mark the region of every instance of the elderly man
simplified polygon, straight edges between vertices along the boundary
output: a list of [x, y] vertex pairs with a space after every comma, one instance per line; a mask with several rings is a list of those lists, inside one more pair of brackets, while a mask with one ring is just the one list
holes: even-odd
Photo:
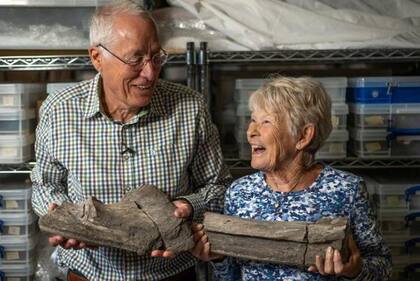
[[[82, 82], [61, 92], [49, 96], [41, 108], [39, 125], [37, 129], [36, 154], [37, 161], [32, 173], [33, 189], [33, 206], [38, 215], [43, 215], [60, 203], [66, 201], [81, 203], [89, 196], [94, 196], [105, 203], [117, 203], [127, 192], [144, 184], [155, 184], [171, 197], [177, 208], [174, 215], [181, 217], [199, 218], [205, 210], [222, 211], [224, 190], [231, 178], [223, 163], [217, 132], [211, 121], [202, 97], [186, 87], [158, 79], [161, 67], [166, 61], [167, 55], [160, 45], [155, 24], [150, 15], [132, 1], [124, 0], [103, 7], [92, 17], [89, 53], [93, 64], [98, 73], [94, 79]], [[194, 280], [181, 272], [194, 267], [195, 259], [187, 252], [174, 257], [167, 251], [154, 251], [151, 256], [141, 256], [115, 248], [93, 247], [70, 237], [53, 236], [49, 238], [50, 245], [57, 246], [57, 264], [68, 269], [70, 280]]]

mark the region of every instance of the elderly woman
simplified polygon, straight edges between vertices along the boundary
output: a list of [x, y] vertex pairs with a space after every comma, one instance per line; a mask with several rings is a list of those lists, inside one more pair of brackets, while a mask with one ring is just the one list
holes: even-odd
[[204, 260], [213, 260], [216, 280], [338, 280], [386, 280], [390, 277], [391, 259], [389, 251], [384, 243], [368, 203], [367, 195], [361, 178], [314, 161], [315, 154], [328, 137], [332, 128], [331, 121], [331, 101], [319, 82], [308, 78], [288, 78], [280, 77], [269, 82], [251, 96], [249, 103], [252, 114], [247, 133], [247, 137], [252, 149], [251, 167], [260, 171], [236, 180], [229, 188], [225, 196], [225, 214], [243, 218], [270, 221], [298, 221], [313, 222], [325, 217], [345, 217], [349, 219], [353, 238], [349, 242], [350, 255], [347, 263], [343, 261], [338, 250], [328, 248], [324, 257], [316, 256], [316, 264], [304, 270], [288, 266], [256, 262], [228, 257], [224, 258], [211, 253], [211, 248], [202, 225], [196, 225], [193, 229], [197, 244], [191, 253]]

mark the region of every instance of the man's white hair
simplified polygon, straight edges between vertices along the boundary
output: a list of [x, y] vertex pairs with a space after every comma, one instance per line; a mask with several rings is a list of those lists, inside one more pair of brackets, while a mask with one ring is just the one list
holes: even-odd
[[139, 2], [134, 0], [115, 0], [111, 3], [98, 8], [92, 17], [90, 27], [90, 47], [96, 46], [99, 44], [103, 44], [108, 46], [112, 44], [114, 39], [113, 28], [113, 21], [115, 16], [123, 14], [128, 15], [137, 15], [151, 20], [154, 24], [157, 32], [157, 25], [152, 17], [149, 12], [147, 12]]

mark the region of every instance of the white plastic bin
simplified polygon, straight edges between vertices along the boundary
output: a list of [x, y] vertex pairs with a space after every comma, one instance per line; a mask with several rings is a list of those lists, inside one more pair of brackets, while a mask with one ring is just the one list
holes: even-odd
[[30, 281], [34, 280], [35, 269], [36, 265], [35, 262], [32, 262], [28, 264], [0, 264], [0, 272], [3, 276], [2, 280], [7, 281]]
[[348, 105], [343, 103], [333, 103], [331, 109], [331, 119], [332, 125], [334, 129], [346, 129], [347, 127], [347, 118], [349, 111]]
[[0, 164], [16, 164], [23, 163], [29, 160], [33, 157], [33, 144], [35, 140], [34, 135], [0, 135]]
[[2, 239], [0, 242], [0, 264], [6, 265], [7, 264], [29, 264], [32, 259], [33, 261], [36, 257], [35, 252], [35, 247], [37, 243], [37, 236], [32, 236], [28, 238], [18, 238]]
[[60, 91], [75, 85], [79, 83], [76, 82], [62, 82], [58, 83], [49, 83], [47, 84], [47, 88], [46, 90], [47, 94], [52, 94], [52, 93]]
[[348, 82], [346, 77], [321, 77], [323, 78], [316, 77], [312, 77], [320, 82], [321, 82], [327, 93], [330, 97], [332, 103], [345, 103], [346, 97], [346, 92], [347, 84]]
[[[349, 109], [347, 104], [343, 104], [337, 103], [339, 104], [332, 104], [331, 111], [331, 120], [333, 129], [346, 129], [347, 125], [347, 118]], [[251, 113], [249, 109], [247, 104], [238, 104], [236, 111], [236, 127], [247, 128], [251, 117]]]
[[235, 88], [234, 99], [238, 104], [242, 104], [247, 105], [250, 97], [252, 93], [262, 86], [269, 79], [236, 79], [235, 82]]
[[35, 129], [35, 110], [31, 109], [20, 109], [0, 108], [0, 134], [13, 134], [22, 135], [27, 134], [34, 133]]
[[363, 129], [356, 129], [352, 128], [349, 130], [350, 134], [350, 139], [349, 148], [352, 153], [359, 157], [364, 158], [390, 157], [390, 149], [388, 144], [387, 139], [388, 132], [384, 129], [371, 129], [367, 130]]
[[2, 213], [12, 213], [21, 212], [26, 213], [32, 210], [31, 201], [32, 186], [29, 178], [27, 175], [15, 174], [0, 174], [0, 219]]
[[396, 136], [394, 139], [393, 137], [390, 144], [391, 150], [391, 156], [395, 157], [414, 158], [418, 158], [420, 155], [420, 134], [418, 135]]
[[405, 217], [407, 214], [406, 210], [402, 209], [388, 209], [384, 208], [378, 210], [378, 221], [381, 228], [383, 234], [388, 235], [406, 236], [410, 235], [410, 230], [406, 224]]
[[420, 103], [400, 103], [398, 104], [391, 104], [391, 128], [396, 129], [420, 129]]
[[380, 128], [387, 128], [389, 123], [390, 113], [390, 104], [360, 104], [354, 103], [349, 105], [349, 109], [350, 113], [349, 118], [349, 126], [363, 129]]
[[346, 157], [347, 149], [347, 141], [349, 140], [349, 136], [348, 131], [344, 129], [338, 130], [333, 130], [328, 138], [322, 147], [318, 151], [315, 156], [318, 159], [338, 159]]
[[41, 100], [45, 94], [45, 85], [37, 83], [8, 83], [6, 84], [0, 84], [0, 108], [6, 107], [21, 108], [35, 108], [37, 100]]
[[37, 232], [37, 216], [32, 212], [27, 213], [5, 213], [1, 214], [0, 219], [0, 244], [4, 239], [17, 238], [27, 238], [33, 235]]

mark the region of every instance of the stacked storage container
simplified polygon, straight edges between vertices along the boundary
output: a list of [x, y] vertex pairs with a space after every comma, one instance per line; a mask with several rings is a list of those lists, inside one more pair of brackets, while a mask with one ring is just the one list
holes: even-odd
[[0, 164], [14, 164], [23, 163], [29, 160], [33, 157], [33, 150], [34, 136], [36, 121], [36, 103], [45, 93], [45, 86], [42, 84], [34, 84], [26, 83], [24, 84], [0, 84]]
[[418, 121], [420, 117], [420, 77], [360, 77], [350, 79], [349, 84], [347, 97], [350, 104], [350, 113], [349, 120], [351, 144], [349, 149], [357, 156], [363, 158], [394, 157], [420, 157], [420, 125]]
[[[348, 107], [345, 101], [346, 94], [347, 78], [343, 77], [329, 77], [327, 78], [314, 78], [321, 82], [332, 100], [332, 118], [333, 130], [330, 135], [325, 144], [321, 147], [316, 156], [319, 159], [329, 159], [346, 158], [347, 142], [350, 137], [346, 128], [347, 123]], [[248, 103], [250, 95], [263, 85], [266, 80], [262, 79], [237, 79], [235, 82], [235, 100], [237, 104], [236, 115], [235, 135], [238, 146], [239, 159], [247, 160], [251, 158], [251, 149], [247, 141], [246, 134], [247, 127], [249, 122], [251, 113], [248, 107]]]
[[415, 220], [420, 217], [420, 194], [415, 194], [420, 188], [420, 177], [403, 177], [389, 174], [371, 175], [370, 179], [366, 181], [370, 189], [374, 189], [374, 204], [377, 208], [378, 221], [381, 228], [384, 239], [390, 249], [393, 260], [393, 275], [391, 280], [420, 280], [420, 274], [415, 271], [420, 265], [420, 246], [415, 245], [420, 241], [420, 222]]
[[28, 281], [33, 279], [36, 263], [36, 256], [35, 251], [38, 238], [37, 231], [37, 216], [32, 212], [31, 201], [31, 185], [27, 175], [17, 174], [0, 174], [0, 271], [1, 280], [11, 280]]

